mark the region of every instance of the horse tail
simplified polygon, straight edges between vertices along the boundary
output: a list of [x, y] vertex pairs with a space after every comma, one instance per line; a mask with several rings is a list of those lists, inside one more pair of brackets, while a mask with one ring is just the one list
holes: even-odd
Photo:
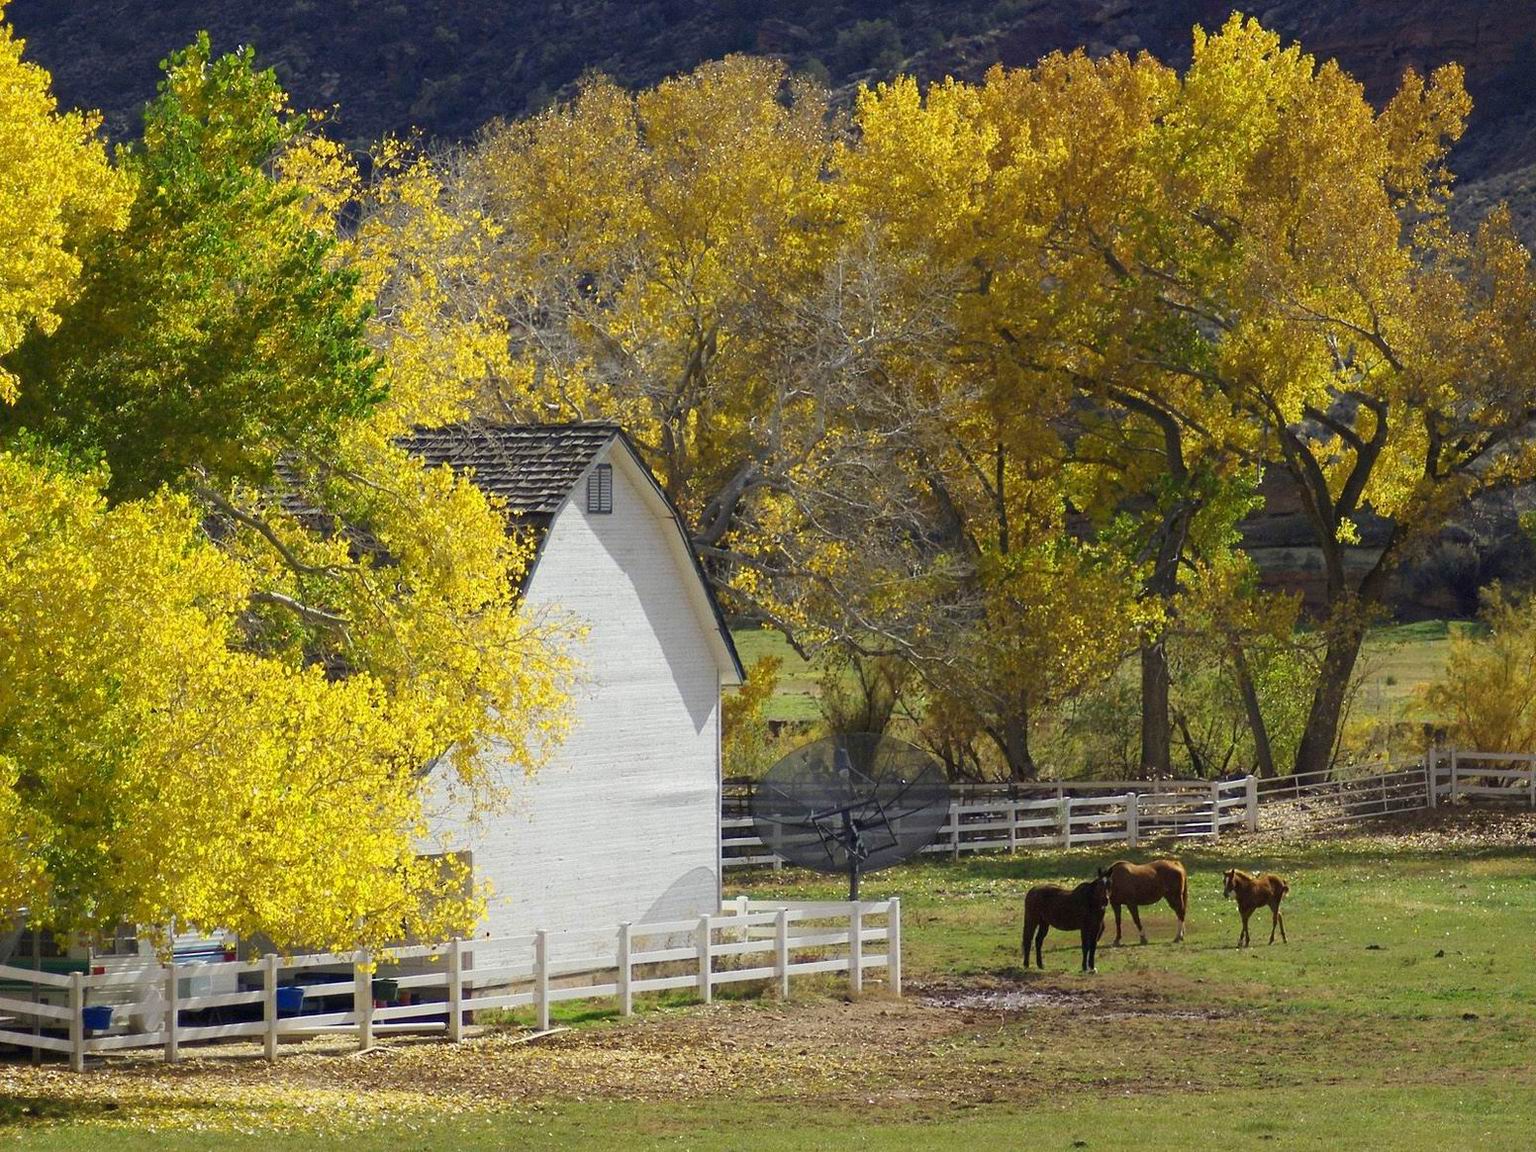
[[1181, 920], [1187, 916], [1188, 908], [1188, 882], [1187, 871], [1181, 865], [1180, 870], [1180, 916]]
[[1282, 896], [1288, 895], [1290, 888], [1289, 883], [1282, 879], [1280, 882], [1280, 891]]

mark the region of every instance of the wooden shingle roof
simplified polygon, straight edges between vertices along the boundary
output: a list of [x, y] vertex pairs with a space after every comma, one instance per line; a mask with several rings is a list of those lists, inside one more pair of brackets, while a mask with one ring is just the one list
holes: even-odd
[[553, 425], [522, 425], [477, 421], [419, 430], [402, 440], [403, 448], [433, 465], [448, 465], [458, 472], [470, 472], [479, 489], [506, 502], [506, 513], [518, 520], [541, 522], [554, 515], [600, 451], [621, 433], [615, 424], [594, 422]]

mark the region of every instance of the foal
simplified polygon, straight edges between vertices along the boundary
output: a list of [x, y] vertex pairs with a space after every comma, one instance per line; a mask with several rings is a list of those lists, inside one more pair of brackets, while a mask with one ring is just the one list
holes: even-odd
[[1225, 872], [1224, 898], [1235, 894], [1242, 924], [1238, 947], [1251, 944], [1249, 932], [1249, 918], [1257, 908], [1268, 905], [1272, 914], [1272, 928], [1269, 943], [1273, 944], [1277, 926], [1283, 943], [1287, 943], [1280, 906], [1282, 900], [1289, 890], [1288, 884], [1277, 875], [1266, 873], [1255, 876], [1233, 868]]
[[1108, 902], [1109, 874], [1100, 868], [1095, 878], [1070, 889], [1054, 884], [1039, 885], [1030, 889], [1025, 895], [1025, 918], [1022, 939], [1024, 966], [1028, 967], [1032, 939], [1037, 967], [1043, 969], [1042, 946], [1048, 929], [1077, 930], [1081, 933], [1082, 971], [1095, 972], [1096, 946], [1103, 929], [1104, 914]]
[[1122, 860], [1111, 865], [1108, 871], [1110, 882], [1110, 900], [1114, 911], [1116, 927], [1115, 946], [1120, 945], [1122, 933], [1122, 906], [1128, 906], [1142, 944], [1149, 942], [1139, 916], [1139, 906], [1152, 905], [1165, 899], [1177, 916], [1178, 924], [1175, 942], [1184, 941], [1187, 906], [1187, 876], [1183, 865], [1178, 860], [1158, 859], [1146, 864], [1137, 864]]

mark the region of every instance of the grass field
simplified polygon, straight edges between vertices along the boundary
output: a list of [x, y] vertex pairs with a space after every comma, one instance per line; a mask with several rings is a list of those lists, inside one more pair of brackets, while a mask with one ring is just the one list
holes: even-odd
[[[1423, 690], [1443, 674], [1452, 636], [1479, 626], [1470, 623], [1434, 620], [1373, 629], [1363, 648], [1359, 665], [1360, 683], [1356, 707], [1356, 718], [1400, 723], [1432, 720], [1420, 697]], [[742, 659], [748, 667], [761, 655], [775, 655], [782, 660], [778, 690], [765, 711], [768, 719], [794, 722], [818, 720], [817, 673], [775, 631], [757, 628], [736, 630], [733, 635]]]
[[[1167, 908], [1144, 917], [1154, 943], [1101, 949], [1098, 976], [1077, 975], [1076, 942], [1054, 932], [1047, 940], [1045, 974], [1018, 967], [1019, 899], [1032, 882], [1083, 876], [1104, 858], [1080, 851], [913, 864], [871, 879], [869, 896], [903, 896], [909, 996], [900, 1002], [876, 994], [848, 1003], [836, 983], [800, 988], [789, 1005], [756, 998], [706, 1006], [652, 1003], [628, 1022], [593, 1014], [568, 1031], [529, 1044], [512, 1028], [458, 1046], [396, 1042], [362, 1056], [305, 1049], [270, 1065], [211, 1053], [170, 1070], [152, 1061], [119, 1060], [86, 1076], [0, 1065], [0, 1147], [37, 1150], [316, 1149], [890, 1149], [1239, 1147], [1393, 1149], [1529, 1148], [1536, 1114], [1536, 970], [1529, 937], [1536, 890], [1535, 821], [1450, 814], [1392, 835], [1306, 842], [1235, 840], [1182, 853], [1192, 875], [1189, 941], [1176, 946]], [[1291, 943], [1269, 947], [1267, 915], [1255, 919], [1255, 948], [1236, 951], [1236, 910], [1220, 899], [1220, 871], [1233, 864], [1279, 870], [1293, 883], [1286, 918]], [[837, 885], [789, 872], [756, 878], [756, 896], [835, 895]]]

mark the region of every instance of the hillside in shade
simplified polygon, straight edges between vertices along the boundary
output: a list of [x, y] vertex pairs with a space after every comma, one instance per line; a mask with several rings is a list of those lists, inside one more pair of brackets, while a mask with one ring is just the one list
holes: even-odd
[[[6, 13], [69, 104], [102, 108], [114, 135], [132, 132], [140, 104], [152, 94], [159, 60], [206, 27], [219, 49], [252, 42], [304, 107], [339, 107], [338, 129], [358, 143], [416, 127], [440, 138], [465, 138], [492, 116], [512, 117], [542, 105], [592, 69], [640, 86], [730, 52], [770, 53], [839, 85], [907, 69], [923, 76], [979, 76], [990, 64], [1024, 65], [1053, 50], [1084, 46], [1090, 53], [1148, 50], [1175, 64], [1187, 59], [1192, 25], [1219, 25], [1233, 8], [1229, 0], [1000, 0], [991, 4], [925, 0], [894, 4], [829, 0], [373, 0], [171, 0], [12, 0]], [[1272, 0], [1253, 13], [1321, 58], [1337, 57], [1377, 99], [1391, 91], [1404, 67], [1427, 69], [1453, 59], [1464, 64], [1478, 111], [1457, 163], [1468, 182], [1508, 175], [1536, 161], [1536, 6], [1499, 0]]]

